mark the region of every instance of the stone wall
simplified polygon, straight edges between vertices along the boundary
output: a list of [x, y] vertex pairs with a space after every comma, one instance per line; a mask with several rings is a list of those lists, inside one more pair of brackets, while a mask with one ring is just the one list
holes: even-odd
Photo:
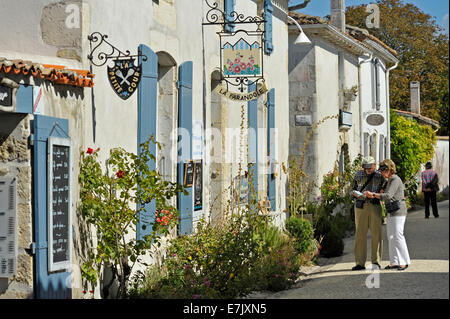
[[18, 250], [17, 273], [12, 279], [0, 278], [0, 298], [33, 298], [33, 261], [31, 256], [27, 252], [33, 239], [32, 228], [32, 192], [31, 187], [32, 183], [31, 166], [31, 151], [29, 146], [30, 128], [30, 115], [24, 114], [0, 113], [0, 176], [9, 176], [17, 178], [17, 200]]

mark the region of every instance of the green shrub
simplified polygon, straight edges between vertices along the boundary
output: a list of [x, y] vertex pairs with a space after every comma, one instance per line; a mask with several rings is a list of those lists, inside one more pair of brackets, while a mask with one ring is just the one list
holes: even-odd
[[331, 216], [327, 215], [323, 212], [317, 216], [314, 226], [315, 230], [314, 235], [316, 239], [322, 238], [320, 255], [327, 258], [340, 256], [343, 253], [344, 245], [343, 239], [344, 231], [340, 225], [345, 216], [339, 217], [341, 215]]
[[320, 254], [324, 257], [328, 258], [333, 257], [337, 257], [342, 255], [344, 248], [344, 243], [342, 238], [342, 234], [335, 227], [331, 227], [331, 228], [328, 232], [323, 235], [322, 244], [322, 248], [320, 252]]
[[268, 253], [263, 255], [260, 260], [258, 276], [258, 284], [256, 288], [259, 290], [279, 291], [290, 288], [297, 278], [300, 266], [300, 262], [294, 239], [282, 234], [279, 231], [280, 240], [276, 246], [270, 247]]
[[310, 248], [314, 237], [314, 229], [309, 221], [298, 217], [291, 216], [286, 223], [286, 228], [290, 235], [295, 238], [295, 246], [297, 250], [300, 254], [307, 252]]

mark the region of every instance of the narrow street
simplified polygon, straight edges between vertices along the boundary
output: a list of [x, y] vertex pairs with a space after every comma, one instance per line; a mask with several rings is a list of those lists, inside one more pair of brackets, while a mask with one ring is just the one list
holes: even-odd
[[[339, 257], [327, 259], [322, 257], [318, 266], [309, 268], [308, 274], [301, 275], [301, 282], [292, 289], [275, 293], [262, 293], [252, 294], [250, 298], [287, 299], [434, 299], [449, 298], [449, 201], [438, 203], [440, 218], [436, 219], [431, 215], [430, 219], [424, 219], [424, 209], [409, 212], [405, 227], [405, 235], [412, 263], [406, 271], [384, 270], [385, 266], [389, 264], [388, 245], [386, 238], [386, 225], [383, 226], [383, 254], [381, 271], [372, 271], [370, 261], [366, 262], [366, 270], [360, 271], [350, 271], [354, 264], [353, 246], [354, 237], [346, 238], [344, 254]], [[370, 243], [368, 239], [368, 256], [370, 256]]]

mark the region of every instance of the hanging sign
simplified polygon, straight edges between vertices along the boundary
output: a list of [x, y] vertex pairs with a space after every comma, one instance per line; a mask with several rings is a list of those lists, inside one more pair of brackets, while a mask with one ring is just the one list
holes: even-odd
[[[138, 63], [136, 63], [136, 58], [142, 58], [142, 61], [147, 61], [147, 57], [138, 50], [138, 55], [131, 55], [130, 51], [122, 52], [106, 40], [109, 37], [98, 32], [95, 32], [88, 36], [90, 43], [91, 52], [89, 53], [88, 58], [94, 66], [102, 66], [108, 62], [108, 60], [112, 60], [114, 64], [111, 66], [107, 66], [108, 79], [113, 89], [119, 97], [125, 100], [127, 99], [137, 90], [141, 77], [142, 66]], [[110, 49], [106, 51], [102, 51], [105, 46]], [[94, 54], [94, 52], [99, 52], [98, 54]], [[95, 47], [92, 46], [96, 43]]]
[[[230, 13], [225, 12], [225, 3], [222, 11], [217, 1], [211, 1], [205, 0], [206, 4], [209, 8], [206, 15], [206, 22], [202, 23], [204, 25], [221, 25], [221, 31], [217, 32], [220, 38], [220, 63], [221, 81], [226, 83], [227, 91], [230, 85], [238, 88], [242, 94], [249, 85], [264, 82], [263, 68], [263, 56], [265, 31], [264, 24], [267, 22], [263, 16], [246, 16], [234, 11]], [[253, 99], [259, 95], [239, 94], [234, 93], [226, 94], [220, 92], [229, 98], [241, 101], [248, 101]]]
[[108, 66], [108, 78], [111, 85], [113, 89], [116, 93], [120, 97], [125, 100], [129, 98], [136, 90], [138, 86], [141, 76], [142, 65], [135, 65], [135, 59], [118, 59], [114, 61], [114, 65], [112, 68]]
[[229, 91], [228, 90], [227, 85], [222, 84], [217, 86], [215, 89], [215, 92], [222, 95], [231, 100], [238, 101], [249, 101], [259, 97], [261, 95], [267, 92], [268, 90], [265, 84], [266, 83], [259, 83], [256, 90], [248, 93], [240, 93]]

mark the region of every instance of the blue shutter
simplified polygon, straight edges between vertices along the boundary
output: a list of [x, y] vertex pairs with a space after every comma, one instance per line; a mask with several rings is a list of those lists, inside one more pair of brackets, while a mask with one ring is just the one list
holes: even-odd
[[265, 24], [265, 30], [264, 49], [265, 53], [269, 55], [271, 54], [274, 48], [273, 45], [272, 23], [273, 11], [273, 6], [271, 0], [264, 0], [264, 17], [266, 21]]
[[268, 198], [270, 202], [270, 210], [275, 212], [276, 208], [276, 185], [275, 172], [272, 172], [272, 168], [275, 161], [275, 142], [276, 144], [275, 135], [275, 89], [272, 88], [267, 95], [268, 122], [267, 129], [267, 147], [268, 155], [270, 159], [270, 163], [268, 179]]
[[[141, 56], [138, 61], [142, 66], [142, 73], [141, 80], [138, 87], [138, 154], [140, 154], [141, 149], [139, 145], [145, 142], [152, 135], [156, 138], [156, 129], [157, 91], [158, 69], [158, 56], [148, 47], [140, 44], [139, 49], [147, 58], [144, 62]], [[140, 212], [138, 219], [137, 230], [137, 239], [140, 240], [146, 235], [151, 233], [153, 223], [155, 218], [154, 213], [156, 209], [156, 203], [153, 201], [145, 205], [144, 210]], [[155, 170], [155, 161], [149, 161], [149, 169]], [[151, 143], [150, 148], [151, 153], [156, 154], [156, 146]]]
[[[179, 80], [177, 84], [178, 88], [178, 128], [189, 133], [188, 136], [181, 134], [184, 132], [179, 132], [178, 141], [178, 169], [177, 180], [179, 184], [183, 184], [184, 180], [184, 164], [188, 160], [192, 159], [192, 96], [193, 70], [193, 65], [192, 61], [187, 61], [180, 65], [179, 70]], [[183, 193], [179, 193], [177, 199], [177, 204], [180, 215], [180, 233], [185, 234], [192, 233], [193, 226], [192, 222], [193, 206], [193, 196], [192, 187], [187, 189], [188, 195], [184, 195]]]
[[35, 270], [36, 274], [35, 283], [35, 298], [40, 299], [44, 299], [48, 298], [52, 299], [56, 298], [60, 299], [71, 298], [71, 287], [70, 272], [59, 272], [49, 273], [48, 269], [47, 214], [47, 141], [49, 136], [68, 138], [68, 120], [50, 117], [42, 115], [34, 115], [33, 129], [34, 139], [33, 137], [34, 149], [33, 159], [34, 197], [34, 238], [35, 260]]
[[[249, 185], [250, 187], [253, 186], [256, 194], [256, 199], [258, 192], [258, 123], [257, 119], [258, 115], [258, 106], [257, 99], [254, 99], [248, 102], [248, 108], [249, 134], [249, 145], [248, 163], [252, 165], [249, 171], [251, 173], [253, 180], [253, 185]], [[251, 92], [256, 90], [256, 84], [253, 83], [248, 86], [248, 91]]]
[[16, 100], [16, 113], [29, 113], [29, 114], [33, 113], [33, 86], [29, 85], [23, 85], [21, 84], [17, 91]]
[[232, 21], [234, 20], [232, 14], [233, 11], [234, 13], [234, 0], [225, 0], [224, 6], [225, 18], [225, 31], [229, 32], [233, 32], [235, 24], [233, 23], [227, 23], [228, 21]]

